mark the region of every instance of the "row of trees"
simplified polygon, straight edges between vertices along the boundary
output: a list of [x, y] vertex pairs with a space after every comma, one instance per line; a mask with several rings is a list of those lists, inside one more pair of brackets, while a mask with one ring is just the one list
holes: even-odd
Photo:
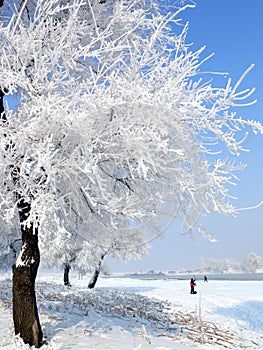
[[[236, 179], [235, 172], [245, 167], [234, 160], [242, 151], [248, 128], [255, 132], [263, 133], [261, 123], [237, 117], [233, 107], [248, 104], [252, 90], [239, 91], [239, 86], [250, 67], [233, 87], [230, 78], [224, 87], [213, 86], [200, 78], [203, 49], [193, 53], [186, 41], [187, 26], [179, 26], [182, 1], [120, 0], [20, 0], [12, 1], [2, 0], [0, 4], [1, 17], [0, 36], [0, 193], [0, 214], [8, 229], [1, 230], [2, 246], [12, 249], [9, 235], [19, 231], [21, 247], [13, 271], [13, 315], [15, 331], [26, 343], [40, 347], [44, 340], [36, 306], [35, 283], [41, 253], [44, 261], [62, 261], [71, 265], [79, 259], [86, 264], [89, 258], [86, 253], [90, 248], [92, 260], [102, 257], [110, 249], [117, 255], [142, 254], [146, 248], [136, 249], [164, 231], [171, 220], [182, 220], [184, 233], [194, 228], [210, 239], [214, 237], [201, 226], [200, 218], [212, 212], [226, 215], [237, 214], [229, 193], [229, 187]], [[10, 104], [10, 96], [16, 99], [16, 107]], [[228, 158], [220, 158], [221, 150]]]
[[228, 258], [222, 259], [210, 258], [206, 261], [204, 258], [200, 258], [199, 263], [199, 268], [201, 272], [211, 272], [215, 273], [232, 272], [244, 272], [253, 273], [257, 271], [263, 269], [263, 257], [260, 256], [253, 252], [246, 254], [244, 261], [240, 262], [235, 258]]
[[[138, 242], [127, 240], [123, 240], [121, 245], [118, 245], [118, 241], [113, 241], [111, 246], [107, 246], [102, 243], [89, 242], [80, 236], [73, 233], [71, 234], [62, 227], [54, 234], [53, 230], [48, 230], [45, 236], [41, 239], [39, 243], [41, 255], [42, 267], [48, 268], [52, 268], [56, 267], [64, 269], [64, 285], [70, 285], [69, 271], [73, 268], [81, 274], [90, 273], [94, 272], [88, 287], [93, 289], [101, 270], [107, 271], [107, 265], [105, 265], [105, 258], [110, 255], [115, 258], [126, 262], [132, 259], [137, 259], [148, 253], [149, 246], [146, 242], [142, 242], [141, 237], [136, 237]], [[21, 235], [18, 222], [9, 233], [10, 227], [2, 220], [0, 226], [3, 231], [7, 233], [0, 242], [0, 269], [5, 270], [9, 270], [15, 267], [16, 261], [22, 244]]]

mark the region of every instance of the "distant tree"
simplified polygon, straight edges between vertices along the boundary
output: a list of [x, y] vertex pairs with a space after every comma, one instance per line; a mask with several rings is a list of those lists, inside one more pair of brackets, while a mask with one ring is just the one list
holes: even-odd
[[226, 259], [219, 259], [217, 263], [219, 271], [222, 273], [225, 272], [227, 272], [229, 267], [229, 260], [225, 258]]
[[205, 269], [206, 265], [205, 258], [201, 257], [199, 259], [199, 268], [200, 272], [203, 272]]
[[110, 255], [119, 260], [126, 262], [133, 259], [140, 259], [143, 255], [147, 254], [150, 248], [149, 245], [143, 242], [143, 236], [141, 235], [138, 236], [130, 235], [125, 236], [124, 235], [120, 241], [120, 237], [115, 236], [112, 245], [108, 247], [102, 246], [98, 247], [101, 249], [98, 251], [103, 251], [100, 256], [100, 258], [96, 266], [92, 276], [88, 285], [90, 289], [94, 288], [96, 284], [103, 267], [103, 263], [106, 256]]
[[42, 266], [48, 268], [55, 267], [62, 268], [64, 273], [63, 278], [64, 284], [70, 286], [69, 274], [71, 269], [75, 269], [81, 273], [91, 272], [93, 268], [97, 265], [100, 260], [99, 254], [103, 254], [103, 250], [102, 250], [85, 240], [79, 235], [73, 232], [73, 233], [68, 232], [64, 227], [55, 227], [51, 220], [47, 220], [44, 230], [45, 234], [40, 234], [40, 243], [39, 243], [42, 260]]
[[234, 258], [228, 258], [220, 259], [210, 258], [209, 260], [208, 258], [209, 265], [209, 269], [210, 271], [218, 273], [219, 272], [221, 273], [233, 271], [233, 270], [238, 271], [241, 269], [241, 266], [239, 262]]
[[209, 258], [208, 261], [208, 265], [211, 272], [219, 272], [220, 270], [219, 271], [218, 260], [215, 258]]
[[[213, 238], [202, 226], [198, 219], [212, 212], [226, 215], [237, 213], [229, 198], [229, 185], [236, 181], [235, 172], [244, 168], [234, 160], [243, 149], [243, 142], [247, 136], [247, 127], [252, 127], [252, 131], [263, 133], [261, 123], [236, 117], [233, 107], [248, 103], [252, 90], [238, 91], [240, 84], [249, 68], [233, 87], [230, 79], [224, 87], [215, 87], [199, 78], [203, 49], [192, 52], [185, 41], [187, 26], [178, 31], [180, 9], [168, 7], [169, 2], [130, 0], [125, 1], [37, 0], [20, 1], [16, 2], [2, 1], [0, 5], [2, 12], [0, 32], [0, 116], [0, 150], [1, 154], [0, 171], [0, 209], [3, 219], [10, 223], [16, 212], [20, 222], [22, 246], [13, 274], [13, 315], [15, 331], [27, 343], [40, 348], [43, 336], [38, 316], [35, 293], [35, 280], [40, 261], [39, 242], [45, 235], [46, 221], [52, 220], [55, 234], [62, 227], [71, 234], [75, 233], [90, 242], [103, 241], [105, 246], [110, 246], [115, 236], [134, 235], [141, 236], [144, 241], [164, 230], [167, 221], [177, 219], [183, 221], [183, 231], [189, 231], [194, 227], [208, 238]], [[18, 107], [15, 111], [3, 98], [8, 95], [17, 96]], [[222, 151], [229, 154], [229, 160], [219, 158]]]
[[88, 287], [88, 288], [92, 289], [94, 288], [96, 284], [100, 273], [102, 268], [102, 264], [104, 259], [107, 254], [107, 252], [105, 252], [105, 253], [101, 255], [100, 260], [95, 268], [95, 270], [89, 282]]
[[256, 272], [257, 270], [258, 269], [263, 268], [263, 258], [260, 256], [256, 255], [256, 253], [252, 252], [248, 254], [247, 254], [244, 262], [244, 266], [246, 271], [252, 273]]
[[240, 271], [242, 270], [242, 266], [240, 265], [243, 265], [239, 262], [238, 262], [236, 258], [231, 258], [227, 259], [228, 272], [229, 271]]
[[[40, 248], [42, 259], [42, 266], [49, 268], [55, 266], [60, 268], [62, 267], [64, 271], [64, 275], [63, 279], [65, 285], [70, 285], [69, 276], [70, 269], [74, 269], [81, 273], [94, 272], [89, 284], [88, 288], [94, 288], [100, 273], [103, 268], [104, 258], [109, 255], [119, 260], [126, 262], [132, 259], [138, 259], [143, 255], [147, 253], [150, 245], [144, 242], [142, 232], [136, 229], [134, 233], [127, 234], [126, 230], [119, 230], [113, 235], [108, 234], [108, 239], [103, 241], [104, 235], [102, 235], [102, 240], [98, 236], [95, 241], [90, 240], [89, 242], [79, 235], [74, 232], [69, 232], [63, 227], [55, 227], [51, 220], [47, 220], [44, 225], [43, 236], [40, 232]], [[110, 242], [109, 237], [113, 240]]]

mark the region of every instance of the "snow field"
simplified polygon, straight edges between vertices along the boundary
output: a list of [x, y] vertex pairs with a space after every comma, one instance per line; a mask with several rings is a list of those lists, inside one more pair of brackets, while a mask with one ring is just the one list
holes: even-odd
[[[189, 292], [189, 280], [143, 280], [127, 278], [100, 278], [95, 290], [87, 291], [86, 287], [90, 278], [85, 276], [80, 280], [77, 275], [71, 277], [72, 289], [62, 286], [62, 274], [40, 274], [36, 287], [40, 316], [44, 335], [49, 345], [43, 346], [43, 350], [74, 349], [108, 350], [113, 349], [119, 350], [152, 349], [156, 350], [211, 349], [263, 349], [263, 297], [262, 293], [263, 281], [210, 281], [207, 283], [197, 282], [197, 294], [192, 296]], [[30, 349], [13, 335], [11, 308], [11, 282], [3, 279], [1, 283], [0, 326], [0, 349]]]

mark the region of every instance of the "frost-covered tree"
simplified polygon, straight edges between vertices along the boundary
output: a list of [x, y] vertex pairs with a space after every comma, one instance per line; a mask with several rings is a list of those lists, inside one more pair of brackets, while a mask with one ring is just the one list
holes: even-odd
[[262, 268], [263, 266], [263, 259], [262, 257], [257, 255], [256, 253], [252, 252], [248, 254], [247, 254], [245, 258], [244, 265], [245, 270], [248, 272], [253, 273], [257, 271], [255, 270]]
[[80, 236], [74, 233], [67, 232], [63, 227], [55, 228], [52, 224], [51, 227], [45, 229], [45, 235], [42, 236], [40, 240], [41, 265], [48, 268], [53, 267], [63, 268], [64, 272], [64, 285], [70, 285], [69, 278], [69, 273], [70, 269], [75, 268], [81, 273], [91, 271], [93, 266], [96, 264], [96, 256], [93, 254], [94, 250], [91, 244]]
[[204, 272], [205, 268], [206, 268], [206, 264], [205, 259], [204, 257], [200, 257], [199, 260], [199, 268], [200, 272]]
[[[93, 255], [100, 259], [98, 261], [96, 258], [96, 263], [94, 271], [87, 288], [93, 289], [97, 282], [99, 276], [104, 266], [104, 261], [105, 257], [110, 255], [116, 259], [122, 261], [127, 262], [133, 259], [140, 259], [143, 255], [147, 254], [150, 248], [149, 244], [144, 241], [143, 235], [127, 235], [127, 233], [123, 235], [119, 236], [115, 233], [111, 246], [106, 246], [101, 243], [101, 244], [94, 249]], [[138, 233], [138, 231], [135, 232]]]
[[219, 259], [211, 258], [208, 260], [209, 264], [208, 269], [212, 272], [218, 272], [222, 273], [227, 272], [240, 271], [241, 269], [241, 264], [235, 259], [237, 258], [229, 258]]
[[46, 225], [44, 230], [45, 234], [41, 236], [40, 243], [40, 247], [42, 266], [50, 268], [53, 267], [63, 268], [64, 274], [63, 278], [65, 285], [70, 285], [69, 277], [69, 273], [72, 268], [76, 270], [81, 274], [93, 271], [95, 267], [99, 265], [101, 261], [101, 256], [105, 253], [105, 248], [94, 244], [84, 239], [79, 235], [74, 232], [73, 233], [69, 232], [63, 227], [54, 227], [50, 221], [48, 221], [48, 225]]
[[96, 240], [86, 240], [81, 236], [73, 232], [66, 231], [64, 227], [55, 227], [49, 219], [45, 224], [44, 235], [41, 235], [40, 246], [42, 266], [47, 267], [59, 267], [64, 269], [64, 285], [70, 285], [69, 278], [69, 272], [72, 267], [80, 273], [94, 272], [88, 287], [94, 288], [100, 273], [103, 269], [105, 257], [110, 255], [115, 258], [126, 262], [132, 259], [137, 259], [149, 252], [149, 245], [144, 241], [143, 236], [140, 231], [136, 231], [140, 235], [134, 235], [128, 234], [121, 229], [112, 236], [112, 241], [109, 246], [109, 241], [105, 242], [97, 236]]
[[214, 258], [209, 258], [208, 261], [208, 265], [210, 273], [211, 271], [214, 272], [219, 272], [218, 264], [218, 260]]
[[[1, 1], [2, 17], [0, 32], [0, 102], [1, 121], [0, 128], [0, 184], [1, 188], [0, 211], [4, 220], [9, 223], [18, 212], [22, 237], [22, 248], [13, 273], [13, 314], [15, 329], [28, 344], [38, 347], [42, 345], [42, 332], [37, 312], [34, 285], [40, 259], [38, 240], [45, 236], [45, 221], [51, 220], [56, 234], [62, 226], [68, 232], [75, 233], [92, 242], [103, 239], [105, 245], [110, 246], [114, 237], [141, 236], [144, 241], [164, 230], [169, 220], [179, 219], [184, 223], [183, 230], [187, 231], [195, 227], [203, 234], [209, 237], [199, 221], [202, 216], [212, 212], [226, 215], [237, 213], [229, 195], [229, 185], [235, 181], [235, 172], [243, 168], [243, 164], [236, 164], [234, 159], [242, 151], [247, 127], [251, 127], [253, 131], [262, 133], [262, 127], [259, 123], [237, 117], [232, 108], [246, 102], [253, 90], [238, 91], [244, 75], [234, 86], [229, 79], [225, 87], [217, 87], [200, 79], [202, 49], [192, 53], [185, 41], [187, 27], [178, 27], [180, 10], [173, 7], [159, 9], [164, 2], [145, 0], [100, 0], [29, 0], [15, 2]], [[15, 109], [3, 102], [5, 96], [16, 96], [19, 105]], [[220, 150], [230, 153], [228, 159], [220, 159]]]

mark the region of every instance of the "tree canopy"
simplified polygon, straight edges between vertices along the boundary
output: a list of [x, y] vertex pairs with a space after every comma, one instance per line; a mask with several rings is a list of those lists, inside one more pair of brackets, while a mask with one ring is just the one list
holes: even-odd
[[[146, 235], [164, 230], [166, 220], [179, 219], [183, 221], [187, 230], [195, 226], [205, 233], [201, 226], [196, 225], [200, 217], [208, 213], [233, 214], [235, 209], [229, 198], [229, 185], [235, 178], [235, 171], [241, 169], [242, 165], [221, 158], [216, 151], [223, 147], [231, 155], [238, 155], [242, 148], [242, 140], [246, 135], [246, 127], [251, 127], [254, 132], [263, 132], [260, 123], [238, 118], [231, 107], [246, 103], [253, 90], [238, 91], [240, 80], [232, 87], [230, 78], [225, 87], [215, 87], [199, 78], [201, 49], [195, 53], [189, 50], [186, 43], [187, 25], [180, 33], [181, 27], [177, 26], [181, 9], [166, 13], [158, 10], [157, 3], [120, 1], [110, 2], [73, 0], [65, 2], [53, 1], [22, 2], [19, 11], [6, 12], [9, 16], [2, 24], [0, 34], [1, 39], [0, 88], [8, 94], [17, 96], [18, 104], [16, 110], [6, 104], [6, 120], [1, 120], [1, 151], [2, 157], [0, 167], [1, 193], [0, 206], [2, 215], [7, 222], [14, 216], [17, 204], [15, 193], [31, 203], [30, 212], [23, 225], [32, 222], [44, 231], [46, 218], [91, 240], [99, 234], [104, 236], [104, 240], [120, 229], [132, 235], [137, 230]], [[11, 181], [14, 170], [20, 172], [16, 182]]]

